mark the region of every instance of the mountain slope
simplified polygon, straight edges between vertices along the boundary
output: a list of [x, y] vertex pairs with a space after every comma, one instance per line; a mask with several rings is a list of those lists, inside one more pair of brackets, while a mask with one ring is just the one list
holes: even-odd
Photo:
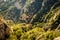
[[11, 27], [14, 27], [12, 28], [13, 30], [12, 34], [11, 34], [9, 39], [7, 40], [14, 40], [12, 39], [17, 40], [53, 40], [57, 37], [60, 37], [60, 6], [57, 7], [46, 14], [43, 18], [44, 18], [43, 21], [44, 22], [40, 22], [34, 23], [34, 26], [33, 24], [29, 24], [23, 23], [15, 24]]
[[[0, 1], [1, 5], [0, 3], [0, 14], [7, 20], [11, 20], [15, 23], [20, 22], [28, 23], [41, 22], [44, 20], [42, 19], [45, 14], [46, 16], [47, 12], [49, 12], [52, 8], [53, 10], [53, 6], [56, 5], [60, 5], [60, 1], [58, 0], [16, 0], [12, 1], [14, 0], [8, 0], [10, 1], [6, 0], [8, 1], [1, 0], [3, 1]], [[35, 18], [34, 16], [35, 14]], [[48, 5], [48, 6], [47, 7], [47, 5]], [[23, 15], [24, 15], [24, 16], [23, 17]], [[25, 18], [24, 19], [24, 17], [25, 17]]]
[[0, 38], [1, 40], [2, 36], [3, 38], [7, 36], [3, 34], [3, 35], [2, 34], [1, 36], [2, 32], [4, 33], [8, 32], [6, 33], [10, 32], [9, 37], [6, 38], [6, 40], [54, 40], [54, 38], [59, 37], [60, 37], [60, 0], [7, 0], [3, 1], [5, 0], [0, 0], [0, 4], [1, 2], [0, 7], [0, 18], [1, 20], [0, 21], [3, 22], [10, 27], [11, 30], [10, 31], [7, 27], [7, 29], [3, 28], [5, 27], [1, 28], [3, 26], [5, 25], [0, 25], [1, 30], [0, 28], [0, 34], [1, 32], [0, 36], [1, 35]]

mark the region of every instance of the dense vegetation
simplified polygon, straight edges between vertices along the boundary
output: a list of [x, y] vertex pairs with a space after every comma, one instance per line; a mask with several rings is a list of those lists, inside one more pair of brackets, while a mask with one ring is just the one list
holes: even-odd
[[[20, 2], [20, 0], [16, 1], [17, 0], [13, 1], [8, 1], [7, 3], [9, 3], [9, 4], [4, 5], [7, 9], [6, 9], [2, 11], [0, 11], [0, 16], [1, 14], [3, 18], [2, 19], [4, 18], [4, 20], [1, 20], [5, 22], [5, 24], [9, 26], [10, 28], [10, 32], [9, 30], [10, 33], [8, 38], [5, 39], [8, 40], [53, 40], [58, 37], [60, 37], [60, 0], [45, 0], [47, 1], [43, 0], [24, 0], [26, 1], [23, 0]], [[22, 7], [21, 10], [19, 6], [18, 8], [15, 3], [18, 3], [16, 2], [20, 3], [19, 2], [21, 3], [22, 3]], [[4, 9], [4, 7], [2, 6], [0, 6], [0, 8]], [[9, 2], [13, 3], [11, 4], [13, 5], [10, 4]], [[4, 36], [3, 34], [2, 37]], [[3, 25], [2, 27], [4, 27]], [[1, 35], [0, 37], [1, 39]]]
[[44, 22], [40, 23], [42, 22], [37, 22], [33, 24], [29, 24], [23, 23], [13, 24], [11, 27], [13, 31], [12, 32], [9, 38], [7, 39], [12, 40], [53, 40], [55, 38], [60, 36], [60, 20], [59, 22], [60, 18], [60, 6], [55, 9], [50, 11], [50, 13], [49, 11], [47, 15], [45, 15], [44, 20]]

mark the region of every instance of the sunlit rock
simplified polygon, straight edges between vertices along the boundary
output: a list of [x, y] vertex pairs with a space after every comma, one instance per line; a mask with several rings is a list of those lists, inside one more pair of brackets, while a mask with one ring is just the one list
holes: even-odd
[[53, 40], [60, 40], [60, 37], [58, 37]]

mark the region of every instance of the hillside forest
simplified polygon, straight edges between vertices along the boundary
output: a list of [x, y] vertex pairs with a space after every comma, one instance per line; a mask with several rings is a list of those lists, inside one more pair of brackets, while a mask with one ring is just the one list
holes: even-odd
[[60, 0], [0, 0], [0, 40], [60, 40]]

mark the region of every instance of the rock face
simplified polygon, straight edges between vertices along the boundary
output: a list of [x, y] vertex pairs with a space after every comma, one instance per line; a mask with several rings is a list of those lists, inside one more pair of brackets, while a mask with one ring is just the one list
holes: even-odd
[[10, 29], [5, 23], [1, 21], [1, 18], [0, 20], [0, 40], [6, 40], [6, 38], [8, 38], [10, 34]]

